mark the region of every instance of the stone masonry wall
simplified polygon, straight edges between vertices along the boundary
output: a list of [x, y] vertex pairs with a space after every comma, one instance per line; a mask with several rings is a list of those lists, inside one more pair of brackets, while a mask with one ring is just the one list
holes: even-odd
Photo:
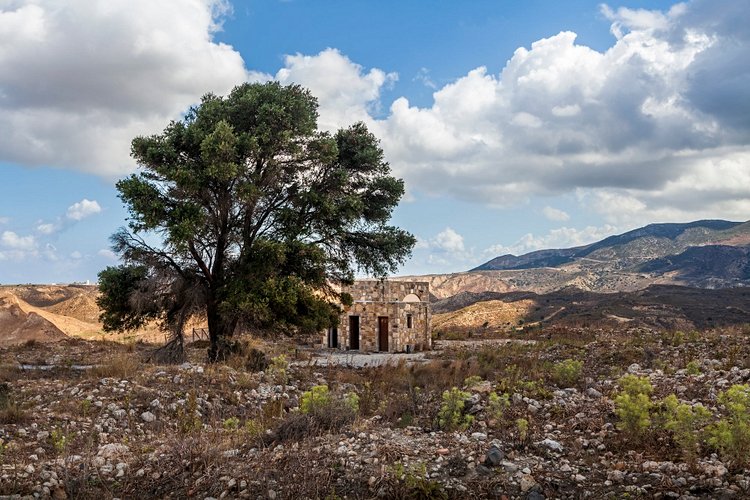
[[[344, 349], [350, 348], [349, 316], [358, 316], [360, 324], [360, 351], [371, 352], [380, 350], [378, 330], [378, 317], [387, 316], [389, 325], [388, 330], [389, 335], [388, 348], [389, 352], [401, 352], [406, 350], [408, 345], [411, 350], [423, 350], [431, 348], [431, 311], [429, 301], [429, 283], [416, 281], [360, 280], [341, 291], [351, 293], [354, 303], [341, 315], [338, 330], [339, 346]], [[408, 314], [412, 315], [412, 327], [408, 328]], [[328, 338], [324, 334], [324, 345]], [[413, 295], [420, 300], [415, 301]]]

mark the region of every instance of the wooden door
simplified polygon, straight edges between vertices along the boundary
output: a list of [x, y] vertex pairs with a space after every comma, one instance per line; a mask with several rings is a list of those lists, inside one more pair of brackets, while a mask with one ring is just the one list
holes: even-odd
[[389, 346], [388, 339], [389, 335], [388, 328], [388, 322], [389, 318], [386, 316], [382, 317], [378, 317], [379, 349], [380, 351], [387, 352], [389, 351]]
[[349, 348], [352, 350], [359, 350], [360, 346], [360, 320], [359, 316], [349, 316]]

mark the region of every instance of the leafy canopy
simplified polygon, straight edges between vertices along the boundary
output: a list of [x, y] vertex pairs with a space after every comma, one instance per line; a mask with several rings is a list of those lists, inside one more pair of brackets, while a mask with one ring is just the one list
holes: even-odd
[[142, 168], [140, 172], [118, 182], [116, 186], [129, 213], [129, 225], [113, 235], [113, 247], [126, 263], [100, 273], [104, 327], [110, 331], [137, 327], [143, 319], [157, 315], [176, 332], [189, 317], [198, 314], [206, 314], [212, 339], [231, 335], [239, 325], [268, 328], [278, 326], [307, 331], [319, 330], [336, 322], [338, 297], [331, 285], [352, 282], [356, 270], [379, 277], [393, 271], [408, 256], [416, 239], [408, 233], [387, 223], [404, 190], [403, 181], [392, 177], [377, 139], [361, 122], [331, 134], [317, 131], [317, 101], [304, 87], [275, 83], [238, 85], [226, 98], [209, 94], [180, 121], [171, 122], [161, 134], [133, 139], [132, 154]]

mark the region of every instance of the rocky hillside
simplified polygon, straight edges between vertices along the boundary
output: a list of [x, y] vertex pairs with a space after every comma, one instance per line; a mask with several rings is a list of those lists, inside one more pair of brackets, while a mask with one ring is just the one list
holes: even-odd
[[139, 339], [154, 341], [163, 341], [165, 335], [153, 324], [143, 330], [128, 334], [105, 334], [98, 319], [100, 311], [96, 303], [98, 288], [94, 286], [62, 285], [19, 285], [0, 287], [0, 345], [15, 345], [30, 341], [43, 342], [57, 341], [69, 337], [84, 338], [89, 339], [106, 337], [113, 340]]
[[591, 292], [572, 287], [550, 293], [516, 292], [508, 293], [488, 292], [480, 293], [464, 292], [433, 304], [433, 328], [437, 335], [474, 334], [478, 335], [503, 333], [554, 326], [611, 328], [623, 325], [667, 329], [691, 330], [719, 326], [750, 324], [750, 288], [701, 289], [669, 285], [653, 285], [643, 290], [610, 294]]
[[[0, 498], [156, 498], [423, 498], [446, 499], [485, 498], [507, 499], [582, 498], [748, 498], [750, 494], [750, 461], [746, 452], [746, 419], [728, 397], [746, 398], [750, 376], [750, 337], [740, 329], [722, 329], [684, 335], [640, 329], [618, 332], [575, 329], [513, 342], [502, 349], [500, 342], [443, 342], [429, 360], [363, 368], [315, 366], [305, 359], [294, 359], [295, 349], [253, 342], [271, 357], [286, 351], [289, 365], [277, 360], [261, 372], [239, 357], [217, 365], [204, 365], [205, 351], [190, 350], [190, 362], [176, 366], [142, 364], [143, 347], [72, 339], [52, 345], [33, 344], [0, 349]], [[23, 369], [8, 361], [16, 359], [37, 363], [37, 369]], [[639, 389], [636, 409], [622, 394]]]
[[540, 250], [519, 256], [509, 255], [499, 256], [468, 272], [420, 277], [431, 281], [431, 291], [438, 300], [463, 292], [493, 292], [532, 291], [538, 293], [548, 293], [572, 286], [588, 291], [608, 293], [638, 291], [656, 283], [707, 288], [750, 286], [750, 222], [741, 223], [718, 220], [707, 220], [681, 224], [653, 224], [588, 245], [574, 248]]

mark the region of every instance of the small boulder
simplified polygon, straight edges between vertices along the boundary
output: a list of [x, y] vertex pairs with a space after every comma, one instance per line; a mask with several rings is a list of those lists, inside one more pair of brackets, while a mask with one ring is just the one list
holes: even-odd
[[487, 453], [484, 463], [487, 467], [492, 467], [500, 465], [505, 456], [504, 452], [496, 446], [492, 446]]
[[559, 452], [563, 452], [563, 446], [558, 442], [554, 440], [548, 438], [539, 442], [538, 445], [546, 448], [553, 451]]
[[120, 458], [130, 453], [129, 447], [123, 444], [119, 443], [110, 443], [101, 446], [97, 452], [97, 456], [102, 458], [106, 460], [111, 460], [115, 459]]

